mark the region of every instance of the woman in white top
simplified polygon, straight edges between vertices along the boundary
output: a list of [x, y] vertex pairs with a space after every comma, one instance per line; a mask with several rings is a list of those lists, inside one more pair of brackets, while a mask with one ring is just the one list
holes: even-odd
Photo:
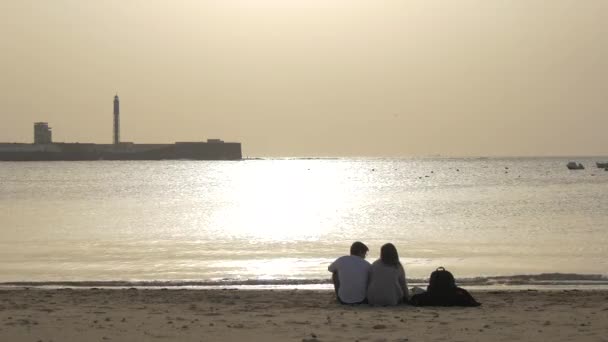
[[368, 283], [367, 297], [369, 304], [373, 305], [388, 306], [396, 305], [403, 302], [408, 296], [408, 290], [405, 276], [405, 272], [399, 260], [398, 252], [393, 244], [387, 243], [381, 247], [381, 253], [380, 258], [373, 263], [371, 267], [369, 285]]

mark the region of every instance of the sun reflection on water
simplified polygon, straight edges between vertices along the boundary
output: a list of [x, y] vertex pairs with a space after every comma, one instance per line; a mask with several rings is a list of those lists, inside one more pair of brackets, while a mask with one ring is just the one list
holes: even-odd
[[231, 175], [232, 179], [224, 193], [226, 203], [213, 213], [210, 226], [222, 230], [224, 234], [236, 237], [248, 237], [252, 239], [288, 241], [301, 240], [316, 240], [322, 235], [330, 233], [336, 229], [340, 214], [346, 210], [353, 201], [351, 191], [341, 178], [342, 174], [340, 165], [305, 161], [288, 163], [277, 161], [263, 163], [247, 162], [246, 167], [239, 168]]
[[319, 258], [309, 258], [305, 259], [293, 258], [273, 258], [269, 259], [231, 260], [224, 260], [211, 263], [208, 268], [220, 270], [221, 277], [214, 278], [213, 280], [234, 279], [250, 279], [263, 280], [286, 279], [304, 279], [314, 277], [316, 274], [310, 271], [317, 268], [321, 265], [325, 267], [331, 260]]

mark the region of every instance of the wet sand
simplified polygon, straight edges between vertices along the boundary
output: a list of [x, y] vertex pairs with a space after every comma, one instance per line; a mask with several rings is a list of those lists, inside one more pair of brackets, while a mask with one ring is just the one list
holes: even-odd
[[292, 290], [213, 290], [67, 289], [52, 290], [32, 289], [0, 289], [0, 341], [248, 341], [374, 341], [608, 341], [608, 291], [479, 291], [471, 293], [484, 304], [477, 308], [449, 308], [401, 306], [397, 307], [343, 306], [336, 304], [331, 291]]

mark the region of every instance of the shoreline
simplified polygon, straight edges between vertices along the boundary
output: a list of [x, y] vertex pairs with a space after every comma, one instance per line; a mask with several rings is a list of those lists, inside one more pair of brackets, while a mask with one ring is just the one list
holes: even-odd
[[[185, 290], [207, 291], [216, 290], [266, 291], [289, 291], [289, 290], [330, 292], [334, 291], [332, 284], [287, 285], [205, 285], [201, 286], [193, 285], [163, 285], [145, 286], [137, 285], [133, 286], [127, 285], [8, 285], [0, 284], [0, 291], [19, 290], [45, 290], [49, 291], [58, 290], [168, 290], [172, 291]], [[464, 287], [469, 290], [480, 292], [492, 292], [496, 291], [507, 292], [532, 291], [545, 291], [549, 292], [562, 291], [608, 291], [608, 284], [574, 284], [552, 285], [529, 285], [524, 284], [512, 285], [484, 285], [472, 286], [457, 284], [461, 287]], [[408, 284], [408, 288], [419, 287], [425, 289], [428, 284], [415, 284]]]
[[[285, 279], [242, 279], [200, 280], [76, 280], [50, 281], [0, 281], [0, 289], [7, 288], [47, 288], [51, 289], [68, 288], [102, 288], [115, 289], [126, 288], [153, 289], [167, 288], [176, 289], [240, 289], [244, 290], [251, 289], [275, 289], [332, 290], [333, 286], [328, 278], [317, 279], [293, 278]], [[608, 290], [608, 275], [596, 274], [554, 273], [537, 274], [459, 278], [455, 279], [458, 285], [476, 290], [523, 290], [528, 288], [542, 290], [581, 289]], [[406, 279], [410, 288], [415, 286], [425, 288], [429, 279], [413, 278]]]
[[472, 295], [484, 305], [476, 308], [444, 307], [417, 307], [402, 305], [394, 307], [352, 306], [336, 304], [333, 292], [324, 290], [235, 290], [91, 289], [73, 290], [64, 288], [55, 290], [37, 289], [0, 290], [0, 341], [226, 341], [296, 341], [306, 342], [349, 341], [464, 341], [536, 341], [544, 339], [554, 341], [606, 341], [608, 334], [608, 290], [516, 291], [471, 291]]

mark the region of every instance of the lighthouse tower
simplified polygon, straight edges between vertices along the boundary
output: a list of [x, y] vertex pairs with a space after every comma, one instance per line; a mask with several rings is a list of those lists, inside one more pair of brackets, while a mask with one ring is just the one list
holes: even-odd
[[113, 143], [117, 146], [120, 142], [120, 107], [119, 98], [117, 94], [116, 94], [114, 98], [113, 107], [114, 120], [113, 133], [114, 133], [113, 138], [114, 138]]

